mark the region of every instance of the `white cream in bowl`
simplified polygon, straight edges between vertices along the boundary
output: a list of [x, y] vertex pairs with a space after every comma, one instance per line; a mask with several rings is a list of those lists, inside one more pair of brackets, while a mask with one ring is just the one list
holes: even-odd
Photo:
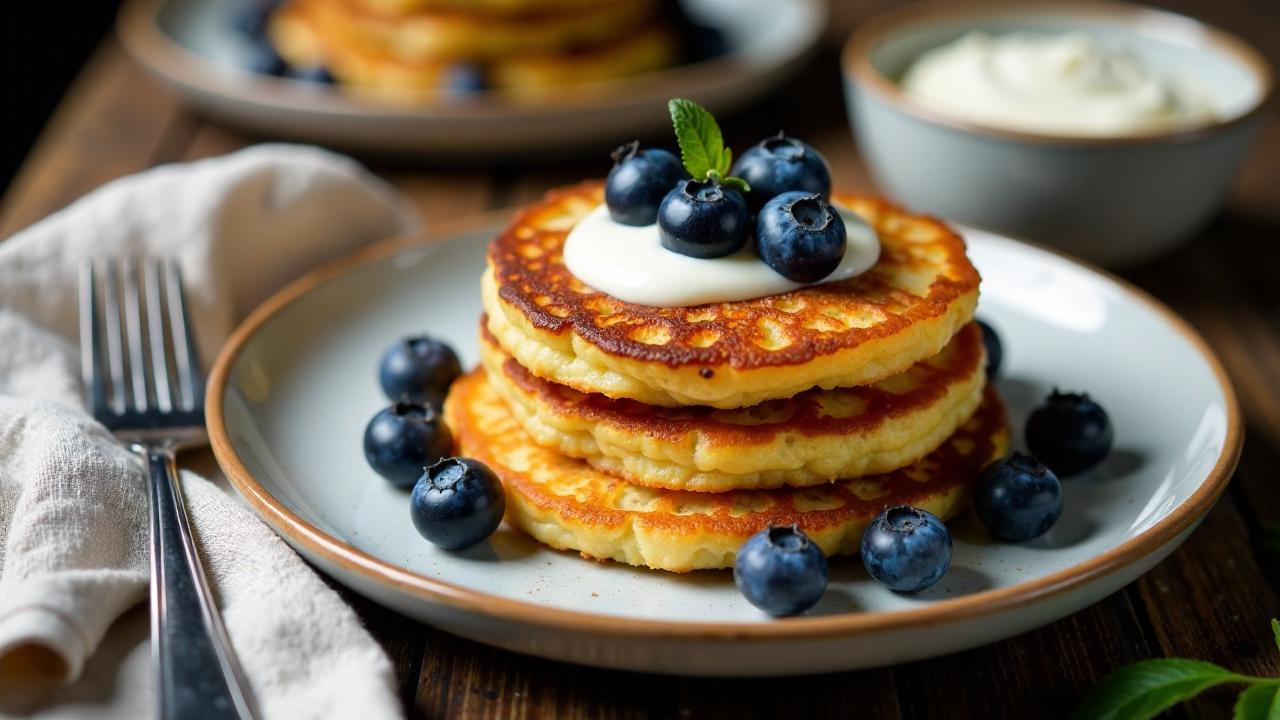
[[1209, 96], [1191, 76], [1153, 66], [1121, 46], [1104, 42], [1084, 32], [1052, 34], [1025, 31], [997, 34], [976, 31], [923, 53], [910, 64], [900, 83], [905, 91], [937, 110], [961, 119], [1010, 130], [1076, 136], [1121, 136], [1164, 131], [1210, 124], [1217, 116]]

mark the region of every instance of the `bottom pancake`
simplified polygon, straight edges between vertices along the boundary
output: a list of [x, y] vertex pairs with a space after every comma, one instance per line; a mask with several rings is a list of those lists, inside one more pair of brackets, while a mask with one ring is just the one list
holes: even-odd
[[503, 400], [478, 370], [455, 382], [445, 405], [446, 418], [455, 436], [459, 452], [489, 465], [503, 481], [507, 497], [507, 520], [553, 548], [576, 550], [586, 557], [678, 572], [731, 567], [738, 548], [752, 534], [771, 525], [798, 525], [827, 555], [856, 553], [865, 526], [885, 506], [909, 504], [948, 519], [961, 511], [983, 466], [1007, 451], [1009, 433], [1003, 407], [994, 390], [988, 387], [979, 410], [939, 448], [913, 465], [893, 472], [802, 489], [742, 490], [714, 493], [654, 489], [635, 485], [591, 467], [584, 462], [538, 446], [523, 430]]

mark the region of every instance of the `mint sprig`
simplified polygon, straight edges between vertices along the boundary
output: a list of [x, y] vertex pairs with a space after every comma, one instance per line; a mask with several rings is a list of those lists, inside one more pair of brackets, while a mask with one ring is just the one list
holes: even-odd
[[[1088, 694], [1072, 716], [1077, 719], [1116, 720], [1146, 720], [1212, 687], [1225, 684], [1244, 684], [1250, 686], [1241, 693], [1234, 708], [1234, 720], [1280, 720], [1280, 678], [1261, 678], [1238, 674], [1211, 663], [1195, 660], [1169, 658], [1143, 661], [1124, 667], [1105, 678]], [[1273, 618], [1271, 624], [1276, 643], [1280, 648], [1280, 622]]]
[[669, 101], [668, 106], [684, 166], [695, 180], [719, 183], [745, 193], [751, 190], [744, 179], [728, 175], [732, 165], [732, 150], [725, 146], [721, 130], [711, 113], [701, 106], [689, 100], [677, 98]]

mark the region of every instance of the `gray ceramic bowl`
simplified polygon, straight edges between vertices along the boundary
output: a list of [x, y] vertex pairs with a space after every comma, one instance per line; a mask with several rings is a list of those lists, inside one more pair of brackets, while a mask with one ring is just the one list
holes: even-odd
[[[1129, 4], [1106, 2], [1015, 4], [925, 2], [882, 14], [862, 26], [846, 44], [843, 59], [847, 101], [856, 140], [872, 175], [883, 190], [906, 205], [968, 225], [1035, 240], [1111, 267], [1130, 265], [1159, 256], [1206, 225], [1221, 206], [1267, 108], [1273, 85], [1272, 72], [1261, 55], [1237, 38], [1183, 16]], [[896, 81], [919, 54], [974, 30], [998, 33], [1022, 30], [1049, 33], [1082, 31], [1129, 48], [1154, 66], [1193, 77], [1212, 94], [1222, 118], [1211, 125], [1155, 134], [1109, 138], [1061, 136], [1003, 130], [961, 120], [923, 106], [900, 88]]]

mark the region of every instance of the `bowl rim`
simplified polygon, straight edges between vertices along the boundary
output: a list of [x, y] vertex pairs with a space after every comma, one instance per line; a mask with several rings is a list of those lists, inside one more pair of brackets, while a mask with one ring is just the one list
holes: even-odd
[[[1131, 145], [1192, 142], [1252, 121], [1271, 107], [1275, 92], [1275, 75], [1265, 55], [1238, 36], [1187, 15], [1118, 0], [1051, 1], [1026, 4], [1013, 0], [986, 2], [976, 0], [923, 0], [876, 15], [861, 25], [846, 42], [841, 53], [842, 72], [848, 80], [906, 114], [929, 123], [984, 136], [1039, 144], [1081, 146]], [[1250, 108], [1228, 119], [1167, 130], [1119, 135], [1087, 135], [1057, 134], [1006, 128], [966, 119], [932, 107], [911, 96], [870, 62], [871, 53], [887, 36], [919, 22], [946, 19], [955, 20], [1046, 15], [1075, 16], [1084, 19], [1108, 21], [1135, 35], [1170, 40], [1166, 32], [1156, 29], [1171, 23], [1194, 28], [1197, 48], [1231, 57], [1253, 74], [1261, 88]]]
[[878, 613], [846, 613], [828, 616], [791, 618], [772, 622], [707, 622], [641, 619], [537, 605], [423, 575], [378, 558], [326, 532], [288, 507], [255, 478], [235, 449], [224, 404], [233, 368], [251, 339], [279, 313], [324, 284], [354, 270], [427, 245], [503, 226], [515, 211], [503, 210], [439, 224], [425, 234], [404, 236], [375, 243], [328, 262], [298, 277], [267, 299], [238, 325], [221, 349], [209, 376], [206, 393], [206, 423], [214, 456], [230, 482], [264, 522], [283, 538], [366, 582], [395, 587], [396, 591], [450, 610], [503, 623], [606, 637], [649, 638], [708, 642], [777, 641], [856, 636], [988, 617], [1070, 592], [1124, 570], [1193, 529], [1225, 491], [1238, 463], [1243, 443], [1243, 416], [1235, 390], [1219, 358], [1189, 323], [1144, 290], [1100, 268], [1038, 244], [1009, 238], [1090, 272], [1163, 318], [1199, 355], [1215, 380], [1223, 399], [1227, 425], [1222, 450], [1200, 484], [1185, 499], [1152, 526], [1103, 553], [1040, 578], [930, 604], [925, 607]]

